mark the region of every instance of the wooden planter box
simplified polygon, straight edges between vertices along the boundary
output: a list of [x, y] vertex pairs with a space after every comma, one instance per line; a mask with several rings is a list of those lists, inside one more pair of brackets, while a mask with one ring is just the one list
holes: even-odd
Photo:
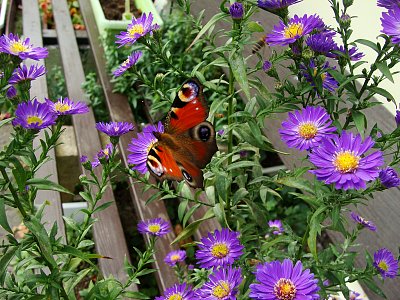
[[[109, 30], [116, 31], [125, 30], [127, 26], [131, 21], [129, 20], [110, 20], [106, 19], [99, 0], [90, 0], [94, 14], [95, 18], [99, 31], [100, 35], [104, 34], [105, 30]], [[151, 12], [154, 17], [154, 22], [161, 26], [163, 22], [152, 1], [150, 0], [135, 0], [135, 4], [136, 8], [143, 12], [147, 14]]]

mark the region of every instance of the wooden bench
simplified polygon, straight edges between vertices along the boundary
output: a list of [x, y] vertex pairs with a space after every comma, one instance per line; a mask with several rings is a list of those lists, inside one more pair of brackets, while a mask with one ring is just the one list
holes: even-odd
[[[82, 35], [75, 34], [69, 14], [67, 5], [65, 1], [53, 1], [53, 10], [56, 27], [55, 32], [51, 32], [51, 40], [47, 40], [50, 33], [42, 31], [38, 5], [37, 0], [23, 0], [23, 19], [24, 35], [31, 38], [31, 42], [37, 46], [42, 46], [44, 41], [52, 43], [57, 42], [60, 50], [68, 95], [72, 100], [88, 101], [81, 87], [85, 79], [77, 41]], [[93, 232], [97, 253], [114, 258], [112, 260], [99, 260], [99, 267], [104, 276], [112, 275], [123, 282], [127, 279], [123, 266], [125, 256], [129, 257], [128, 251], [117, 208], [114, 202], [109, 208], [95, 215], [98, 221], [93, 228]], [[106, 70], [104, 51], [100, 42], [98, 31], [89, 1], [80, 1], [81, 11], [86, 26], [87, 34], [96, 64], [97, 72], [103, 88], [111, 121], [124, 121], [135, 123], [132, 111], [126, 96], [112, 92], [113, 88]], [[73, 123], [79, 155], [86, 155], [92, 158], [101, 148], [99, 134], [95, 128], [95, 120], [92, 109], [88, 114], [73, 116]], [[151, 190], [142, 193], [143, 186], [129, 179], [129, 190], [137, 215], [140, 220], [155, 218], [169, 219], [164, 201], [154, 201], [146, 206], [146, 200], [157, 191]], [[158, 286], [161, 292], [178, 281], [172, 269], [163, 262], [167, 253], [178, 248], [178, 245], [170, 245], [177, 236], [172, 232], [156, 242], [155, 260], [153, 267], [157, 269], [156, 276]], [[59, 194], [54, 192], [43, 192], [38, 196], [38, 201], [50, 200], [52, 205], [48, 206], [45, 215], [49, 226], [56, 220], [59, 227], [59, 235], [65, 237], [65, 231], [62, 216], [62, 207]], [[48, 96], [46, 80], [44, 76], [33, 82], [31, 93], [32, 97], [36, 96], [40, 101]], [[123, 163], [127, 167], [127, 148], [132, 138], [136, 136], [135, 131], [121, 137], [119, 147]], [[221, 228], [216, 219], [204, 222], [195, 235], [196, 240], [208, 232]], [[54, 152], [52, 152], [52, 160], [42, 168], [42, 176], [53, 174], [50, 180], [57, 181], [57, 167]], [[106, 201], [115, 201], [112, 190], [108, 188], [100, 204]], [[207, 207], [203, 207], [194, 214], [193, 218], [201, 218], [207, 210]], [[205, 201], [203, 194], [201, 201]], [[82, 167], [81, 172], [86, 172]], [[150, 242], [146, 236], [146, 242]]]

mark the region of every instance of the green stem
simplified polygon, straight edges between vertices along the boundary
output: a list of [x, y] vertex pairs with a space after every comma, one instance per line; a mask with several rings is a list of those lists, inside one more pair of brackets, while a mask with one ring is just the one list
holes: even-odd
[[[230, 96], [228, 102], [228, 109], [227, 113], [228, 123], [228, 154], [231, 154], [233, 150], [233, 131], [231, 127], [233, 123], [233, 119], [232, 115], [233, 115], [234, 85], [234, 78], [232, 69], [230, 67], [229, 72], [229, 85], [228, 92]], [[229, 184], [227, 194], [226, 213], [228, 225], [231, 217], [231, 199], [230, 199], [232, 191], [231, 190], [231, 184]], [[232, 155], [228, 155], [228, 165], [232, 165]]]
[[10, 183], [8, 186], [8, 188], [13, 196], [13, 197], [18, 208], [20, 212], [24, 219], [27, 215], [27, 214], [21, 203], [18, 195], [17, 192], [11, 182], [5, 169], [4, 168], [0, 168], [0, 170], [5, 181]]

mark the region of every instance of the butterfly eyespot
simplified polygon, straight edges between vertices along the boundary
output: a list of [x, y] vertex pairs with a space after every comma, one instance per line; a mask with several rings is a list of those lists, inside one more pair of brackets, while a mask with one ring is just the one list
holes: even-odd
[[184, 170], [182, 170], [182, 175], [184, 176], [185, 180], [191, 183], [192, 181], [193, 183], [193, 179], [191, 175]]
[[147, 159], [147, 165], [149, 169], [150, 170], [156, 175], [159, 177], [161, 177], [164, 173], [164, 167], [156, 157], [149, 155]]
[[199, 86], [195, 83], [190, 81], [190, 82], [185, 83], [181, 89], [180, 91], [179, 89], [178, 95], [179, 99], [183, 102], [189, 102], [196, 98], [198, 96], [199, 90]]
[[198, 130], [198, 134], [201, 140], [204, 141], [208, 141], [211, 135], [211, 132], [209, 127], [207, 126], [201, 126]]

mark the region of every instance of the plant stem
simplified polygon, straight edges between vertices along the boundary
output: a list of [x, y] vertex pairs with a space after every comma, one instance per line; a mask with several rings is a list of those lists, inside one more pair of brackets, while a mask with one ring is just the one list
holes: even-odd
[[24, 219], [27, 215], [27, 214], [20, 201], [17, 192], [11, 182], [5, 169], [4, 168], [0, 168], [0, 170], [5, 181], [10, 183], [8, 186], [8, 188], [13, 196], [13, 197], [18, 208], [20, 212]]
[[[233, 111], [234, 89], [234, 78], [232, 69], [230, 67], [229, 72], [229, 82], [228, 93], [230, 96], [228, 102], [228, 109], [227, 113], [228, 123], [228, 154], [231, 154], [233, 149], [233, 131], [231, 127], [233, 123], [233, 116], [232, 118]], [[231, 199], [230, 199], [232, 191], [231, 190], [231, 184], [229, 184], [227, 193], [226, 214], [228, 225], [230, 220], [231, 214]], [[228, 155], [228, 166], [232, 164], [232, 155]]]

